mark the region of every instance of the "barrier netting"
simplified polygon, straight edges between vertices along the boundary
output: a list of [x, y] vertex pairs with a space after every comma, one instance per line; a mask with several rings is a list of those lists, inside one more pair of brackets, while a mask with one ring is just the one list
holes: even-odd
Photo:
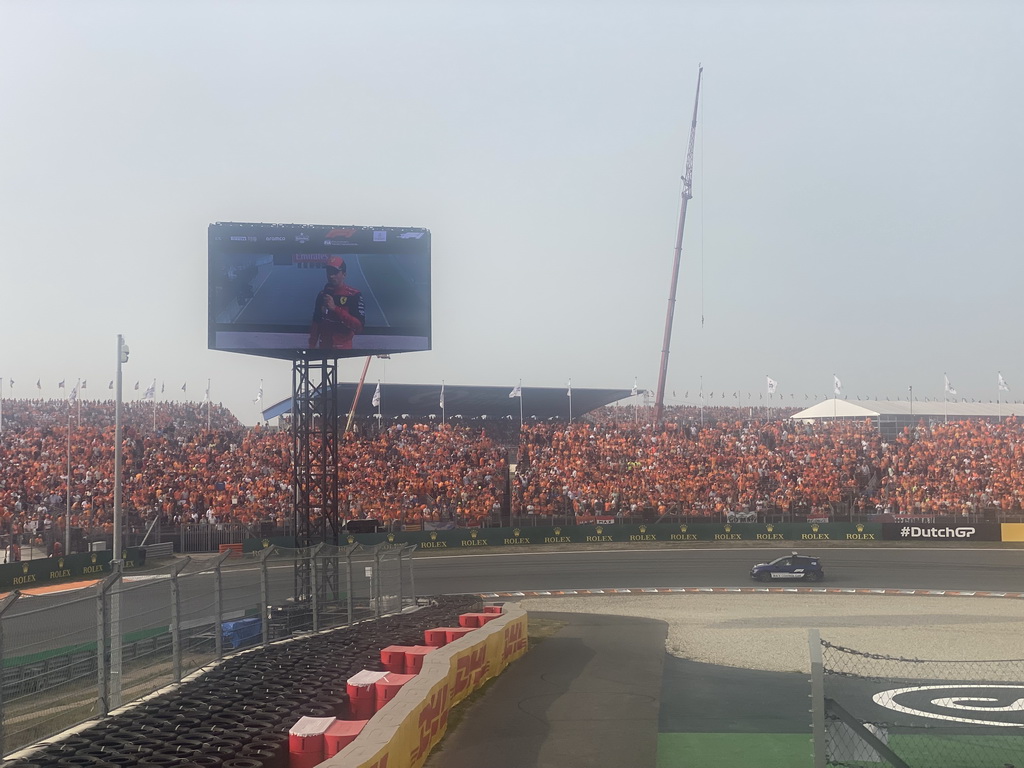
[[322, 545], [299, 550], [273, 546], [247, 556], [177, 559], [162, 569], [111, 575], [91, 586], [57, 594], [25, 595], [14, 592], [0, 602], [0, 755], [109, 711], [175, 682], [214, 662], [256, 646], [268, 647], [275, 641], [396, 614], [415, 604], [412, 558], [413, 546], [392, 544], [336, 546]]
[[868, 653], [822, 641], [826, 763], [830, 765], [857, 768], [888, 766], [895, 768], [1002, 768], [1006, 766], [1024, 766], [1024, 659], [973, 661], [920, 660]]

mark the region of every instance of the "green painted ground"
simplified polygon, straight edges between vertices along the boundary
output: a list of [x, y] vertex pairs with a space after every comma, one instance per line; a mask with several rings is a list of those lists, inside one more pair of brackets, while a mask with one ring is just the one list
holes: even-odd
[[[1024, 766], [1024, 735], [1016, 728], [1006, 728], [1007, 733], [997, 733], [992, 736], [947, 734], [938, 733], [929, 735], [903, 734], [889, 734], [888, 745], [899, 757], [912, 766], [926, 766], [930, 768], [1001, 768], [1006, 765]], [[842, 764], [847, 768], [877, 768], [879, 763], [849, 761]]]
[[809, 734], [693, 733], [660, 733], [658, 739], [657, 768], [809, 768], [813, 765], [811, 740]]
[[[753, 734], [661, 733], [658, 739], [657, 768], [811, 768], [813, 763], [809, 734]], [[985, 768], [1007, 765], [1024, 765], [1024, 737], [1015, 733], [988, 737], [946, 735], [924, 736], [892, 734], [888, 745], [909, 764], [927, 766], [931, 768]], [[842, 764], [847, 768], [879, 768], [879, 763], [850, 761]]]

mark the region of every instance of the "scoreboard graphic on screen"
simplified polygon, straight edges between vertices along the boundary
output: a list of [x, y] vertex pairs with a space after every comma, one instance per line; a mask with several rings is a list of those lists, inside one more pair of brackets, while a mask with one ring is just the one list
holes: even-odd
[[420, 228], [279, 224], [216, 223], [209, 226], [209, 349], [287, 359], [328, 359], [425, 350], [431, 349], [430, 231]]

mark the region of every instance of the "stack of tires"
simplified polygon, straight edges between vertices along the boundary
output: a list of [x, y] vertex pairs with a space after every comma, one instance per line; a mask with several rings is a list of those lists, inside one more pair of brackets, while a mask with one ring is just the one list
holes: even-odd
[[288, 768], [288, 730], [301, 716], [346, 718], [348, 710], [346, 680], [364, 669], [383, 671], [379, 651], [390, 645], [419, 645], [427, 628], [457, 625], [460, 614], [481, 610], [479, 597], [437, 597], [430, 606], [410, 613], [370, 621], [236, 655], [204, 674], [177, 687], [173, 692], [150, 698], [125, 712], [90, 725], [73, 736], [44, 744], [27, 759], [0, 762], [0, 768], [110, 768], [117, 766], [196, 768]]

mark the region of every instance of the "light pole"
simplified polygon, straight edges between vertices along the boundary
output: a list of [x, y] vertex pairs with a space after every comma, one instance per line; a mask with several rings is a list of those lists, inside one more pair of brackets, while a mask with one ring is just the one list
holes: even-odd
[[122, 661], [122, 643], [120, 621], [120, 576], [123, 564], [121, 559], [122, 545], [122, 512], [121, 508], [122, 494], [122, 365], [128, 361], [129, 349], [122, 335], [117, 335], [117, 353], [115, 415], [113, 540], [113, 549], [111, 563], [111, 573], [117, 576], [111, 592], [110, 673], [109, 700], [109, 710], [120, 708], [122, 691], [121, 681]]
[[69, 408], [67, 428], [67, 475], [65, 491], [66, 501], [66, 505], [64, 525], [64, 556], [70, 555], [70, 535], [71, 485], [71, 473], [72, 469], [71, 456], [71, 413]]
[[122, 499], [122, 387], [122, 365], [128, 361], [129, 349], [121, 334], [117, 335], [117, 361], [115, 385], [115, 435], [114, 458], [114, 498], [113, 521], [113, 554], [112, 563], [120, 564], [121, 551], [122, 517], [121, 503]]

